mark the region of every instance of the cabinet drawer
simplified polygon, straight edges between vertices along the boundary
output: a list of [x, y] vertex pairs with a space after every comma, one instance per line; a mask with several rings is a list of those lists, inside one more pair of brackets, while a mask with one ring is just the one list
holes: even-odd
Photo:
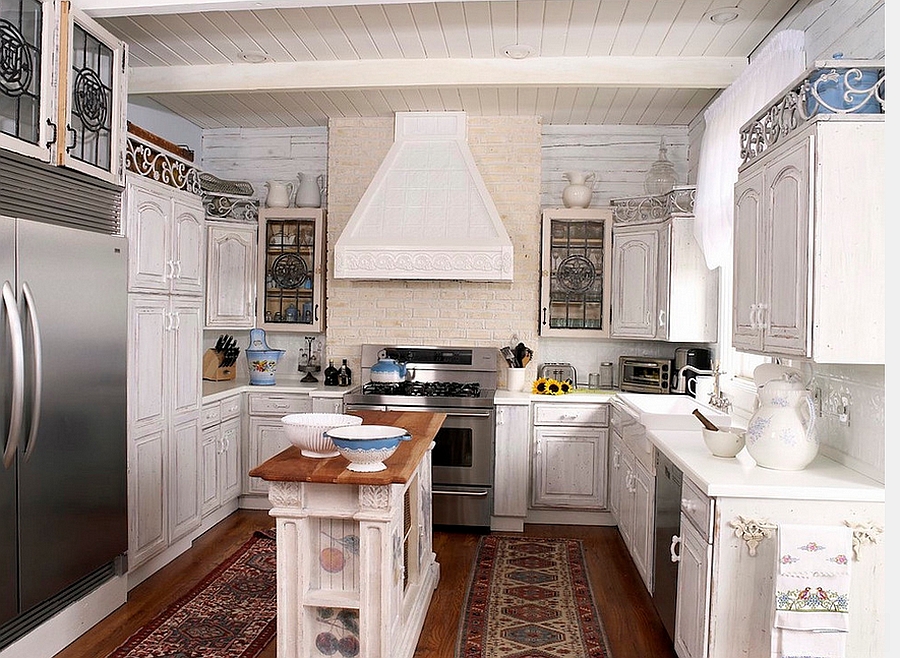
[[241, 395], [236, 395], [230, 398], [220, 401], [221, 408], [220, 415], [222, 421], [239, 416], [241, 411]]
[[707, 542], [712, 542], [713, 506], [713, 501], [699, 490], [695, 484], [685, 477], [682, 484], [681, 511], [692, 523]]
[[253, 415], [283, 415], [293, 413], [298, 413], [309, 412], [311, 407], [310, 399], [308, 395], [273, 395], [251, 394], [249, 397], [249, 412]]
[[607, 426], [609, 415], [608, 404], [574, 404], [538, 403], [534, 406], [534, 425], [584, 425]]
[[204, 429], [219, 423], [221, 418], [221, 412], [220, 401], [213, 402], [204, 404], [201, 409], [201, 422]]

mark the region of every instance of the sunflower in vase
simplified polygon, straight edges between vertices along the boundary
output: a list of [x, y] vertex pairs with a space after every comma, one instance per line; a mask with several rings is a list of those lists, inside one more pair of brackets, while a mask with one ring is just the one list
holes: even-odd
[[550, 378], [538, 378], [533, 382], [532, 391], [533, 394], [551, 395], [559, 395], [569, 393], [572, 387], [568, 381], [560, 381]]

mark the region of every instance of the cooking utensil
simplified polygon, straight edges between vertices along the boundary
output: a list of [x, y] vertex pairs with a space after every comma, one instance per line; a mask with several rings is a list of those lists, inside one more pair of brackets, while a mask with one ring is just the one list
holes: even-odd
[[691, 413], [698, 418], [705, 428], [711, 431], [719, 431], [719, 428], [702, 414], [697, 408]]
[[223, 349], [225, 340], [225, 335], [220, 335], [217, 340], [214, 348], [214, 352], [221, 353]]
[[515, 356], [513, 353], [512, 348], [508, 346], [505, 346], [500, 349], [500, 351], [510, 368], [511, 367], [516, 367]]
[[523, 358], [525, 357], [527, 348], [522, 342], [519, 342], [516, 347], [514, 351], [516, 366], [514, 367], [523, 367]]

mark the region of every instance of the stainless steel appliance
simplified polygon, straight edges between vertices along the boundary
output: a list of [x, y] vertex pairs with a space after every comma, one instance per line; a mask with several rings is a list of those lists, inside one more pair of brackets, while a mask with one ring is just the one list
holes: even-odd
[[[492, 348], [396, 346], [365, 344], [361, 351], [361, 385], [344, 396], [344, 412], [363, 409], [442, 412], [448, 416], [436, 437], [432, 455], [433, 521], [436, 525], [489, 526], [493, 500], [494, 411], [493, 400], [497, 383], [497, 350]], [[383, 356], [406, 365], [406, 381], [390, 383], [371, 381], [370, 370]]]
[[629, 392], [658, 393], [669, 393], [672, 367], [672, 361], [668, 359], [628, 356], [619, 356], [619, 387], [622, 391]]
[[121, 571], [127, 546], [126, 461], [126, 340], [127, 336], [126, 245], [125, 238], [28, 220], [0, 217], [0, 451], [0, 649]]
[[[675, 349], [674, 368], [672, 375], [672, 383], [671, 392], [679, 394], [689, 394], [688, 381], [696, 376], [696, 371], [711, 371], [712, 363], [711, 350], [704, 348], [695, 348], [681, 347]], [[691, 366], [690, 370], [680, 371], [686, 366]]]
[[670, 637], [674, 641], [674, 632], [676, 609], [678, 563], [672, 560], [673, 540], [680, 535], [680, 517], [683, 474], [667, 456], [657, 449], [656, 454], [656, 480], [654, 542], [654, 585], [652, 596], [657, 611]]
[[566, 381], [577, 387], [577, 376], [576, 369], [570, 363], [543, 363], [538, 370], [538, 377], [543, 378], [551, 378], [561, 382]]

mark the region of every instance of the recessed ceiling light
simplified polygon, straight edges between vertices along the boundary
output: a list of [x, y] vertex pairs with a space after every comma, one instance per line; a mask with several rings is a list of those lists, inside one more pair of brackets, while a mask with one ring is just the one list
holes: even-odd
[[522, 44], [514, 44], [506, 46], [502, 50], [504, 55], [512, 59], [523, 59], [531, 55], [535, 52], [534, 48], [528, 45]]
[[273, 60], [266, 53], [261, 51], [243, 51], [238, 54], [243, 60], [249, 63], [261, 63]]
[[706, 16], [710, 21], [718, 25], [724, 25], [732, 22], [740, 17], [740, 10], [736, 7], [730, 7], [713, 10], [707, 13]]

